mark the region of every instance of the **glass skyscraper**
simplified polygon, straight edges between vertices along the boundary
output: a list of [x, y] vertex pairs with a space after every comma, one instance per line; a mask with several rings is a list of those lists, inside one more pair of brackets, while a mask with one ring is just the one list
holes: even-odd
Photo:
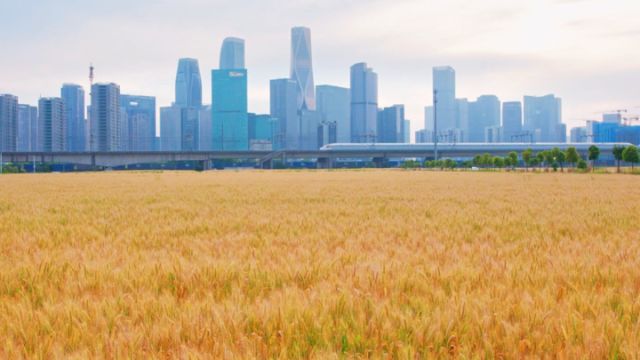
[[486, 129], [500, 126], [501, 112], [500, 100], [494, 95], [482, 95], [474, 102], [469, 102], [469, 128], [468, 141], [474, 143], [484, 143], [486, 139], [485, 138]]
[[327, 124], [335, 124], [336, 130], [336, 141], [340, 143], [347, 143], [351, 142], [350, 107], [350, 89], [336, 86], [324, 85], [316, 86], [317, 108], [321, 114], [323, 123]]
[[242, 39], [231, 37], [224, 39], [221, 51], [220, 58], [220, 70], [241, 69], [245, 69], [245, 41]]
[[353, 143], [377, 142], [377, 123], [378, 101], [378, 81], [377, 74], [370, 68], [368, 68], [366, 63], [359, 63], [352, 66], [350, 79], [351, 89], [351, 138]]
[[91, 98], [90, 123], [90, 137], [89, 141], [91, 151], [98, 151], [107, 152], [114, 151], [120, 151], [121, 147], [121, 119], [120, 96], [120, 89], [119, 85], [112, 83], [100, 83], [92, 85]]
[[[435, 94], [436, 105], [434, 106], [435, 110], [435, 116], [438, 133], [445, 132], [456, 129], [456, 98], [455, 75], [455, 71], [451, 66], [433, 67], [433, 87]], [[430, 130], [434, 129], [426, 129]]]
[[551, 94], [542, 97], [528, 96], [524, 96], [524, 129], [533, 132], [535, 136], [534, 140], [538, 142], [551, 142], [562, 141], [563, 137], [566, 141], [566, 134], [561, 133], [563, 127], [561, 123], [562, 112], [561, 99]]
[[400, 143], [404, 142], [404, 126], [405, 124], [404, 105], [396, 105], [379, 110], [378, 114], [378, 120], [377, 131], [378, 137], [377, 141], [383, 143]]
[[198, 61], [197, 59], [184, 58], [179, 60], [175, 88], [175, 105], [182, 107], [193, 107], [198, 108], [202, 106], [202, 84]]
[[301, 135], [300, 120], [297, 109], [297, 94], [296, 81], [289, 79], [278, 79], [270, 81], [270, 115], [278, 120], [278, 130], [274, 135], [274, 149], [284, 149], [293, 150], [300, 149], [300, 140]]
[[522, 133], [522, 103], [518, 101], [503, 103], [502, 115], [503, 121], [502, 142], [525, 142], [529, 140], [521, 137]]
[[5, 94], [0, 94], [0, 150], [5, 152], [16, 151], [17, 143], [18, 107], [18, 99], [16, 96]]
[[61, 89], [61, 96], [64, 102], [65, 113], [66, 117], [66, 142], [67, 150], [73, 152], [81, 152], [86, 150], [86, 135], [85, 104], [85, 94], [84, 90], [80, 85], [72, 84], [64, 84]]
[[127, 128], [126, 132], [127, 136], [123, 141], [127, 150], [132, 151], [153, 151], [156, 132], [156, 98], [150, 96], [120, 95], [120, 101], [121, 107], [127, 120], [122, 122]]
[[62, 98], [41, 98], [39, 101], [39, 136], [41, 143], [40, 147], [43, 152], [57, 152], [66, 151], [67, 147], [66, 142], [66, 124], [67, 126], [65, 106]]
[[173, 106], [160, 108], [160, 151], [182, 151], [182, 126], [181, 122], [182, 112], [182, 107], [177, 106]]
[[17, 151], [21, 152], [38, 151], [38, 108], [34, 106], [19, 104], [18, 109], [17, 143]]
[[301, 114], [302, 110], [316, 110], [315, 90], [313, 72], [311, 42], [310, 29], [303, 27], [294, 27], [291, 32], [291, 65], [290, 78], [295, 81], [297, 92], [297, 105], [298, 113]]
[[213, 144], [215, 150], [228, 151], [245, 151], [249, 149], [248, 133], [247, 90], [247, 69], [234, 69], [232, 70], [212, 70], [212, 110]]

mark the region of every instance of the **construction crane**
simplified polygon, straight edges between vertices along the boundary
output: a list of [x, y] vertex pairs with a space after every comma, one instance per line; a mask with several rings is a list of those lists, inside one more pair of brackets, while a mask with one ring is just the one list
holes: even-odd
[[635, 115], [631, 115], [631, 116], [624, 117], [622, 118], [624, 126], [630, 126], [633, 124], [631, 123], [636, 123], [640, 122], [640, 116]]

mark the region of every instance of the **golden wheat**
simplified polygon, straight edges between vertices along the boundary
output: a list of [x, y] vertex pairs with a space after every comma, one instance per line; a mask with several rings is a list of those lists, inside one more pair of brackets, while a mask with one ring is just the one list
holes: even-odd
[[297, 358], [382, 357], [411, 358], [456, 357], [492, 358], [497, 357], [632, 358], [640, 356], [640, 178], [626, 175], [404, 172], [400, 171], [348, 171], [340, 172], [253, 172], [65, 174], [0, 176], [0, 358], [98, 357], [103, 358]]

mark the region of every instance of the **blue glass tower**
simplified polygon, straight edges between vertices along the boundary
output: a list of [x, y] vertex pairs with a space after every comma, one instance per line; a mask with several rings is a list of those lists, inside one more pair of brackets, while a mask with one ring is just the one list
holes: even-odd
[[199, 60], [187, 58], [179, 59], [178, 69], [176, 78], [175, 93], [176, 98], [175, 103], [177, 106], [184, 107], [193, 107], [198, 108], [202, 106], [202, 84], [198, 61]]
[[233, 69], [229, 70], [212, 70], [212, 112], [213, 144], [214, 150], [225, 151], [244, 151], [249, 150], [248, 128], [247, 71], [246, 69]]
[[61, 89], [61, 96], [64, 102], [64, 106], [66, 115], [66, 145], [68, 151], [77, 152], [86, 151], [86, 135], [85, 104], [85, 94], [84, 90], [81, 86], [73, 84], [64, 84]]
[[124, 95], [120, 95], [120, 104], [127, 121], [122, 124], [127, 127], [127, 138], [121, 140], [129, 151], [153, 151], [156, 131], [156, 101], [155, 97], [146, 96]]

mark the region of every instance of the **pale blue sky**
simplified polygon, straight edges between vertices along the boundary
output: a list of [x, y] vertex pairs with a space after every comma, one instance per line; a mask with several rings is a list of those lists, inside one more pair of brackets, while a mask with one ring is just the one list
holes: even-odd
[[250, 111], [268, 112], [269, 80], [288, 76], [290, 27], [306, 26], [311, 27], [316, 84], [348, 85], [350, 65], [364, 60], [379, 74], [381, 107], [399, 103], [406, 104], [413, 131], [423, 127], [423, 107], [431, 102], [431, 66], [450, 65], [456, 68], [458, 97], [474, 98], [483, 94], [497, 94], [503, 101], [520, 100], [523, 95], [543, 95], [551, 92], [564, 99], [564, 121], [572, 126], [581, 124], [581, 119], [599, 118], [598, 111], [630, 107], [634, 113], [640, 113], [640, 0], [440, 0], [299, 0], [292, 2], [269, 0], [208, 1], [204, 0], [107, 1], [73, 0], [3, 0], [0, 6], [0, 92], [18, 95], [23, 103], [35, 104], [39, 96], [55, 96], [63, 82], [76, 82], [88, 87], [88, 66], [91, 61], [96, 67], [96, 81], [120, 83], [123, 93], [157, 96], [159, 106], [169, 105], [173, 99], [174, 83], [178, 57], [199, 58], [204, 82], [204, 100], [210, 102], [210, 70], [216, 66], [223, 37], [234, 36], [245, 38], [250, 82]]

